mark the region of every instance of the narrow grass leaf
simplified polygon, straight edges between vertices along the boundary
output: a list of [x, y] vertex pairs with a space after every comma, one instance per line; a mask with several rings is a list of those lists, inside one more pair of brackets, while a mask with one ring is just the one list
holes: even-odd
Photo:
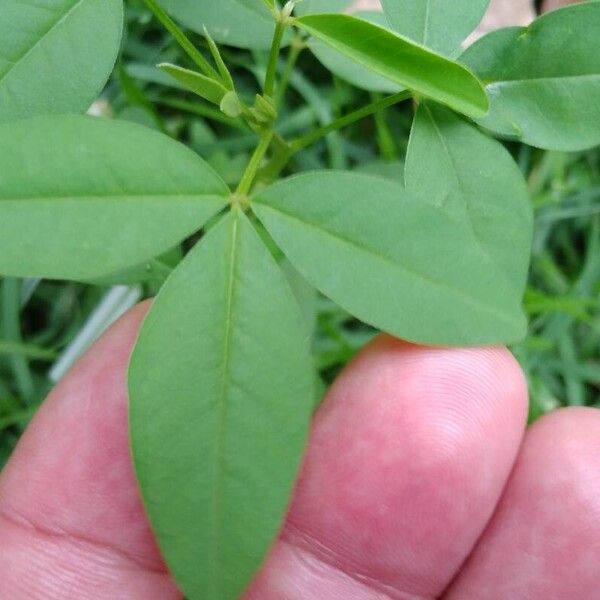
[[56, 358], [56, 352], [30, 344], [0, 339], [0, 355], [20, 356], [34, 360], [41, 360], [48, 361]]

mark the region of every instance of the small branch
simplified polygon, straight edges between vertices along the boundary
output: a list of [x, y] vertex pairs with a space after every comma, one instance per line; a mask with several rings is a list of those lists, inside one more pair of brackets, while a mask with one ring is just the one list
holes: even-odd
[[[383, 158], [388, 161], [396, 160], [398, 156], [398, 150], [391, 131], [387, 123], [385, 111], [379, 111], [374, 114], [374, 119], [377, 135], [377, 139], [380, 151]], [[374, 93], [373, 98], [375, 101], [381, 97], [375, 94]]]
[[258, 175], [261, 181], [269, 182], [276, 178], [277, 176], [283, 169], [291, 157], [292, 156], [289, 145], [278, 133], [274, 134], [272, 147], [272, 154], [269, 161], [260, 171]]
[[282, 73], [281, 80], [276, 90], [275, 103], [277, 107], [281, 104], [289, 83], [289, 79], [293, 71], [299, 56], [306, 47], [306, 45], [302, 38], [299, 36], [294, 38], [291, 44], [287, 59]]
[[323, 137], [331, 133], [365, 118], [391, 106], [411, 98], [411, 91], [405, 90], [404, 91], [385, 97], [337, 119], [331, 123], [290, 142], [290, 147], [292, 155], [301, 150], [311, 145]]
[[276, 22], [276, 26], [270, 52], [264, 86], [264, 95], [266, 96], [273, 97], [275, 84], [275, 79], [278, 59], [284, 32], [286, 25], [286, 20], [280, 15]]
[[281, 141], [271, 159], [261, 171], [261, 178], [268, 181], [273, 180], [281, 172], [292, 157], [298, 152], [331, 133], [371, 115], [375, 114], [391, 106], [411, 98], [411, 92], [406, 90], [381, 99], [348, 114], [295, 140], [288, 143]]

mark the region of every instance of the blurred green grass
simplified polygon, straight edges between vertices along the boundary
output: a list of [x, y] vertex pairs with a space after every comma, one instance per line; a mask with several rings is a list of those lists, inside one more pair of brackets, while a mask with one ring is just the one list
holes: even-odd
[[[531, 273], [524, 303], [531, 322], [527, 339], [512, 348], [527, 376], [531, 395], [530, 420], [562, 405], [586, 405], [600, 407], [600, 150], [577, 154], [544, 152], [515, 144], [508, 145], [528, 181], [536, 218]], [[97, 284], [6, 279], [0, 281], [0, 466], [5, 462], [37, 408], [52, 386], [48, 370], [88, 323], [113, 283], [140, 284], [144, 297], [154, 295], [165, 272], [149, 277], [137, 270]], [[186, 142], [210, 162], [231, 186], [237, 184], [256, 138], [248, 129], [185, 93], [154, 68], [155, 63], [165, 61], [187, 64], [175, 44], [153, 24], [148, 13], [135, 1], [129, 4], [127, 36], [121, 61], [96, 110], [107, 116], [139, 122]], [[402, 180], [402, 161], [406, 150], [412, 109], [405, 105], [364, 121], [299, 154], [287, 172], [324, 168], [354, 168]], [[282, 108], [278, 128], [284, 136], [295, 136], [371, 100], [369, 95], [331, 77], [306, 51], [301, 57]], [[290, 278], [314, 331], [314, 358], [325, 387], [376, 331], [358, 322], [305, 284], [295, 273]], [[224, 53], [235, 74], [240, 90], [250, 98], [257, 90], [257, 79], [263, 71], [267, 55], [227, 49]], [[172, 265], [182, 256], [179, 248], [165, 261]]]

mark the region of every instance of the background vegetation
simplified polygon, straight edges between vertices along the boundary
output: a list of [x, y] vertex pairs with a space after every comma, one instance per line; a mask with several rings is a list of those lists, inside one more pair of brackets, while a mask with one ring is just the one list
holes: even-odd
[[[543, 152], [513, 143], [509, 148], [527, 178], [536, 214], [532, 264], [525, 304], [531, 321], [528, 339], [512, 348], [528, 377], [531, 394], [531, 420], [561, 405], [600, 405], [600, 150], [577, 154]], [[110, 316], [97, 311], [118, 310], [128, 298], [153, 295], [165, 273], [157, 273], [153, 281], [134, 273], [122, 280], [87, 283], [0, 279], [0, 466], [5, 462], [22, 432], [61, 371], [65, 351], [72, 355], [74, 342], [89, 342]], [[256, 140], [253, 133], [176, 86], [153, 66], [159, 62], [187, 63], [185, 57], [136, 0], [128, 3], [128, 32], [119, 64], [101, 100], [94, 105], [93, 112], [111, 118], [131, 120], [162, 131], [187, 143], [209, 161], [230, 185], [236, 185]], [[405, 103], [329, 137], [323, 143], [295, 157], [290, 170], [294, 172], [322, 168], [353, 168], [401, 180], [412, 109]], [[289, 85], [278, 126], [281, 133], [296, 135], [364, 104], [370, 95], [330, 76], [307, 51], [302, 51]], [[349, 317], [331, 302], [319, 296], [297, 277], [297, 285], [304, 309], [314, 316], [314, 355], [325, 386], [376, 332]], [[242, 93], [252, 97], [264, 72], [266, 53], [227, 50], [228, 64], [236, 65], [234, 76]], [[174, 265], [194, 240], [191, 240], [164, 259]], [[129, 289], [118, 289], [107, 296], [115, 282], [128, 285]], [[204, 42], [199, 36], [195, 40], [201, 48]]]

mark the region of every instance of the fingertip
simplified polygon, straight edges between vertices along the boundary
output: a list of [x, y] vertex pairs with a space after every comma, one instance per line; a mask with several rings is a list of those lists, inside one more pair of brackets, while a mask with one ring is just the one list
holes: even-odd
[[498, 510], [460, 576], [451, 587], [447, 598], [483, 597], [500, 600], [509, 597], [518, 600], [533, 598], [560, 600], [564, 598], [583, 599], [595, 597], [600, 586], [600, 574], [597, 567], [600, 550], [600, 464], [597, 459], [600, 449], [600, 411], [591, 408], [573, 407], [558, 410], [539, 419], [529, 430]]
[[381, 335], [365, 348], [334, 383], [316, 417], [305, 464], [284, 538], [306, 545], [306, 538], [329, 549], [339, 564], [389, 586], [414, 594], [431, 595], [442, 591], [472, 547], [491, 514], [507, 478], [523, 434], [527, 410], [527, 392], [522, 373], [512, 355], [502, 348], [464, 349], [434, 348], [413, 345]]
[[534, 446], [538, 444], [547, 445], [551, 439], [555, 439], [556, 443], [555, 447], [559, 456], [564, 453], [570, 455], [571, 447], [575, 449], [592, 444], [597, 444], [600, 448], [600, 436], [598, 435], [600, 427], [600, 412], [597, 408], [578, 406], [571, 406], [557, 409], [541, 417], [530, 428], [528, 434], [528, 445]]
[[[335, 383], [328, 397], [341, 413], [341, 403], [337, 402], [338, 394], [349, 404], [353, 399], [365, 412], [376, 411], [379, 406], [391, 411], [406, 405], [404, 410], [395, 410], [395, 418], [407, 419], [412, 443], [421, 438], [426, 447], [420, 449], [419, 454], [435, 455], [462, 443], [469, 432], [476, 435], [485, 429], [492, 430], [505, 429], [518, 432], [518, 437], [522, 435], [528, 413], [528, 389], [523, 372], [513, 355], [503, 347], [466, 348], [438, 348], [415, 345], [382, 334], [374, 339], [356, 358]], [[385, 402], [369, 402], [363, 398], [375, 397]]]

